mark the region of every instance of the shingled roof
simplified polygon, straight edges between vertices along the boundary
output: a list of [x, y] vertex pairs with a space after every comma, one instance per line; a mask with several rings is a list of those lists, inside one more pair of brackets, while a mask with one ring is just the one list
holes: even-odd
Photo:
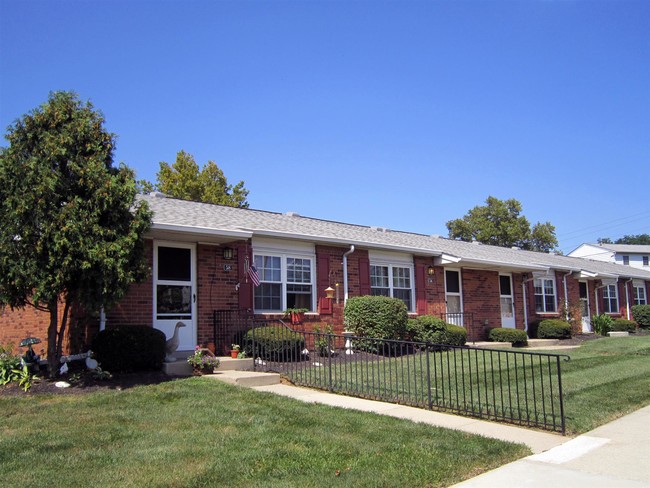
[[400, 251], [422, 256], [430, 256], [439, 264], [457, 263], [461, 266], [469, 267], [526, 271], [545, 271], [550, 269], [563, 271], [581, 272], [590, 277], [623, 277], [650, 280], [650, 272], [607, 262], [465, 242], [440, 237], [304, 217], [294, 213], [282, 213], [230, 207], [175, 199], [157, 193], [138, 197], [148, 203], [154, 214], [152, 232], [171, 231], [190, 235], [238, 238], [271, 237], [294, 239], [329, 245], [354, 245], [359, 248]]

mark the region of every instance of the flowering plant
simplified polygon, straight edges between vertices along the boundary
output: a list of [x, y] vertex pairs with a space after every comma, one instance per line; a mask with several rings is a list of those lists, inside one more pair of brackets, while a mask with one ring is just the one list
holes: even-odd
[[200, 348], [200, 346], [196, 346], [194, 354], [187, 358], [187, 362], [195, 368], [201, 369], [208, 368], [216, 368], [220, 365], [220, 360], [216, 357], [213, 354], [209, 349], [204, 348]]

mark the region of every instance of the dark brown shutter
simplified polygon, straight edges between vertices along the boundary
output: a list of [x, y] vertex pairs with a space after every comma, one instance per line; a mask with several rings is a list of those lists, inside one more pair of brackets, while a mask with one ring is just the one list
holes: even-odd
[[[253, 309], [253, 285], [246, 273], [246, 266], [245, 266], [248, 249], [246, 245], [240, 245], [237, 249], [239, 288], [239, 309]], [[248, 255], [248, 260], [249, 264], [252, 263], [252, 256]]]
[[317, 257], [317, 295], [319, 298], [319, 313], [322, 315], [328, 315], [332, 314], [332, 299], [326, 298], [325, 289], [330, 286], [329, 279], [329, 255], [323, 254], [319, 254]]
[[419, 265], [415, 267], [415, 271], [416, 299], [416, 310], [419, 315], [425, 315], [427, 311], [426, 292], [426, 269], [424, 265]]
[[371, 295], [370, 276], [370, 270], [369, 259], [362, 256], [359, 260], [359, 278], [360, 296]]

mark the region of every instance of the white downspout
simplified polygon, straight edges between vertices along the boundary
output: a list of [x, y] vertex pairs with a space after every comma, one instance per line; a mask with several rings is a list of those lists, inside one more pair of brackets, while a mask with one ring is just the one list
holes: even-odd
[[567, 280], [567, 276], [569, 276], [573, 272], [569, 272], [563, 276], [563, 280], [565, 300], [565, 318], [568, 323], [569, 320], [569, 304], [568, 299]]
[[630, 311], [629, 293], [629, 289], [628, 284], [634, 280], [631, 279], [625, 282], [626, 304], [627, 318], [627, 320], [630, 320], [631, 310]]
[[347, 260], [347, 256], [355, 251], [355, 246], [352, 244], [349, 250], [343, 254], [343, 271], [344, 293], [344, 305], [348, 299], [348, 283]]

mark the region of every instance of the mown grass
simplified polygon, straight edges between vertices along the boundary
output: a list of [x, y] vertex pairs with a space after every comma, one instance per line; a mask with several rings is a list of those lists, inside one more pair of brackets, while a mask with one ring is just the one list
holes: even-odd
[[640, 408], [650, 403], [650, 336], [630, 337], [620, 338], [604, 338], [584, 343], [580, 348], [568, 352], [572, 360], [562, 363], [562, 376], [567, 430], [569, 434], [583, 433]]
[[42, 396], [19, 398], [0, 398], [0, 467], [2, 486], [226, 486], [351, 486], [368, 487], [391, 486], [447, 486], [528, 454], [526, 447], [383, 416], [311, 404], [231, 386], [206, 378], [192, 378], [184, 380], [120, 391], [75, 395]]

